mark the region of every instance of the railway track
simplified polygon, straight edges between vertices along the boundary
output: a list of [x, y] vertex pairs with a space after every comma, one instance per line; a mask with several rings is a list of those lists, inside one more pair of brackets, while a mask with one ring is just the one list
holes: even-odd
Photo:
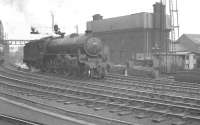
[[[19, 95], [14, 95], [8, 92], [0, 92], [0, 96], [3, 97], [13, 100], [15, 100], [18, 102], [22, 102], [23, 104], [27, 104], [31, 106], [39, 108], [38, 110], [43, 110], [51, 111], [48, 113], [53, 114], [55, 113], [58, 114], [69, 117], [67, 116], [71, 117], [67, 119], [69, 119], [76, 123], [78, 124], [76, 125], [114, 125], [112, 124], [121, 125], [139, 125], [137, 124], [125, 122], [119, 120], [106, 118], [104, 117], [97, 116], [92, 114], [88, 114], [74, 111], [68, 110], [62, 107], [55, 107], [54, 105], [50, 105], [45, 103], [40, 100], [35, 98], [34, 100], [26, 97], [24, 96], [25, 94], [18, 96]], [[62, 120], [64, 118], [61, 116]], [[43, 114], [43, 111], [39, 111], [42, 112]], [[46, 113], [45, 111], [44, 114]], [[60, 116], [55, 116], [58, 117]], [[74, 118], [76, 119], [73, 119]]]
[[[186, 85], [180, 86], [174, 85], [170, 83], [172, 85], [163, 84], [159, 84], [151, 82], [142, 82], [140, 78], [140, 82], [132, 80], [133, 81], [127, 80], [129, 81], [122, 79], [122, 80], [118, 78], [119, 79], [108, 78], [104, 81], [99, 81], [95, 83], [100, 84], [104, 84], [105, 81], [105, 86], [116, 86], [121, 88], [125, 88], [134, 89], [138, 90], [138, 89], [146, 91], [159, 93], [159, 92], [163, 94], [164, 93], [168, 94], [169, 95], [177, 95], [189, 97], [194, 97], [199, 98], [200, 91], [199, 93], [199, 91], [200, 85], [193, 86], [187, 87], [184, 86]], [[88, 81], [91, 82], [94, 84], [94, 81]], [[41, 75], [37, 75], [40, 77], [41, 77]]]
[[[76, 101], [80, 102], [78, 101], [86, 102], [87, 100], [83, 98], [77, 98], [76, 96], [68, 95], [63, 96], [63, 93], [58, 94], [57, 92], [49, 92], [49, 90], [43, 91], [45, 90], [39, 90], [39, 88], [37, 88], [33, 89], [33, 88], [29, 86], [29, 82], [26, 86], [27, 87], [22, 87], [21, 85], [17, 86], [16, 83], [14, 86], [14, 81], [20, 83], [21, 81], [16, 80], [12, 81], [14, 79], [10, 80], [9, 81], [6, 77], [7, 81], [3, 81], [7, 83], [3, 83], [2, 82], [1, 80], [0, 87], [1, 94], [9, 94], [10, 96], [14, 96], [18, 98], [21, 98], [24, 96], [30, 97], [35, 97], [40, 98], [44, 100], [51, 101], [51, 100], [55, 101], [59, 103], [64, 103], [64, 105], [72, 104], [72, 102]], [[128, 122], [121, 120], [103, 117], [92, 114], [88, 114], [79, 112], [67, 111], [69, 115], [74, 114], [73, 118], [74, 117], [88, 117], [85, 119], [95, 119], [95, 121], [101, 121], [101, 124], [99, 125], [139, 125], [132, 122]], [[27, 100], [29, 101], [33, 101], [32, 99]], [[28, 98], [24, 97], [23, 99], [27, 99]], [[33, 103], [37, 103], [39, 102], [35, 102]], [[51, 108], [55, 108], [57, 107], [53, 107]], [[25, 81], [24, 83], [26, 83]]]
[[[134, 90], [126, 89], [121, 88], [117, 87], [104, 86], [100, 84], [90, 83], [82, 82], [80, 81], [76, 82], [71, 80], [65, 80], [65, 82], [58, 82], [57, 80], [53, 80], [56, 81], [52, 83], [52, 82], [45, 81], [47, 82], [48, 82], [48, 85], [59, 86], [62, 88], [62, 87], [69, 88], [72, 90], [77, 90], [90, 92], [94, 92], [98, 93], [102, 91], [106, 92], [106, 93], [111, 95], [115, 95], [119, 97], [126, 98], [133, 98], [131, 99], [137, 98], [154, 101], [166, 103], [178, 104], [182, 105], [187, 106], [199, 107], [200, 100], [193, 98], [182, 97], [176, 96], [167, 96], [154, 93], [144, 92]], [[170, 98], [170, 97], [172, 98], [164, 101], [158, 98], [163, 98], [167, 99], [167, 97]], [[40, 80], [46, 81], [44, 80], [46, 79], [39, 79], [38, 82], [42, 81]], [[177, 102], [179, 101], [181, 101], [182, 98], [183, 103]], [[25, 77], [29, 80], [30, 80], [30, 77]], [[178, 101], [176, 102], [172, 100], [177, 100], [175, 99], [179, 100]], [[36, 80], [35, 76], [32, 80]], [[141, 95], [139, 96], [133, 96], [135, 95]], [[67, 82], [72, 82], [70, 83], [65, 83]], [[149, 95], [149, 97], [147, 96], [144, 95]], [[157, 99], [154, 97], [157, 96]], [[23, 76], [22, 74], [21, 77]], [[15, 77], [17, 76], [12, 76]], [[42, 83], [37, 83], [40, 84]], [[51, 78], [50, 80], [52, 80]], [[171, 99], [171, 103], [170, 101]], [[81, 83], [78, 83], [79, 82]], [[106, 90], [108, 91], [105, 91]]]
[[[78, 101], [82, 101], [85, 99], [78, 98], [71, 96], [62, 96], [61, 94], [57, 94], [52, 92], [48, 92], [46, 91], [42, 92], [36, 89], [29, 89], [25, 87], [21, 87], [14, 85], [10, 85], [6, 83], [7, 84], [0, 84], [0, 91], [1, 96], [3, 94], [7, 96], [12, 96], [17, 99], [29, 101], [31, 103], [43, 105], [43, 107], [48, 107], [50, 106], [45, 104], [40, 103], [37, 101], [33, 101], [33, 99], [30, 99], [26, 98], [26, 96], [33, 97], [33, 96], [41, 99], [52, 100], [56, 101], [60, 103], [62, 102], [62, 103], [66, 102], [65, 105], [70, 101], [68, 100]], [[138, 125], [133, 122], [130, 123], [125, 121], [114, 119], [102, 117], [94, 115], [86, 114], [83, 113], [70, 111], [57, 108], [52, 106], [51, 108], [55, 108], [63, 111], [66, 116], [66, 114], [71, 116], [77, 118], [87, 121], [89, 120], [90, 123], [91, 119], [92, 119], [93, 123], [95, 121], [96, 124], [94, 125], [114, 125], [112, 124], [121, 125]], [[84, 125], [86, 125], [85, 123]]]
[[156, 79], [146, 78], [140, 77], [130, 76], [126, 76], [118, 74], [112, 74], [110, 73], [105, 77], [109, 78], [113, 78], [122, 80], [131, 81], [142, 81], [146, 83], [146, 82], [148, 83], [152, 83], [152, 82], [157, 84], [160, 85], [160, 84], [163, 85], [163, 84], [168, 85], [182, 87], [189, 87], [194, 88], [198, 87], [199, 89], [200, 85], [200, 84], [196, 83], [183, 82], [175, 81], [171, 79]]
[[113, 83], [117, 83], [122, 85], [131, 86], [139, 86], [137, 87], [143, 88], [148, 91], [148, 90], [153, 91], [151, 90], [158, 92], [165, 93], [169, 95], [176, 95], [192, 97], [196, 96], [198, 99], [200, 92], [200, 85], [196, 84], [193, 86], [194, 85], [180, 84], [178, 85], [175, 83], [166, 82], [160, 83], [157, 81], [154, 82], [153, 80], [151, 81], [147, 81], [140, 79], [131, 79], [133, 80], [126, 79], [122, 76], [118, 76], [111, 75], [107, 76], [106, 81]]
[[[177, 117], [183, 120], [184, 121], [199, 120], [198, 114], [199, 112], [199, 104], [193, 104], [195, 101], [195, 103], [200, 101], [197, 98], [177, 97], [172, 96], [170, 101], [166, 101], [167, 96], [169, 100], [169, 95], [166, 95], [166, 96], [158, 94], [139, 91], [123, 89], [111, 87], [109, 87], [105, 91], [105, 88], [108, 86], [97, 85], [98, 82], [94, 83], [80, 83], [80, 81], [66, 80], [65, 79], [65, 83], [57, 83], [53, 85], [53, 83], [52, 82], [53, 87], [52, 88], [48, 86], [41, 86], [41, 83], [36, 84], [38, 85], [29, 82], [28, 85], [33, 85], [33, 87], [37, 87], [34, 89], [39, 89], [44, 88], [41, 90], [39, 90], [44, 92], [45, 87], [49, 88], [46, 90], [50, 91], [50, 90], [57, 93], [63, 94], [63, 92], [66, 92], [65, 97], [67, 93], [69, 96], [73, 100], [67, 102], [68, 104], [77, 103], [75, 104], [81, 103], [85, 103], [88, 107], [92, 107], [96, 110], [109, 109], [110, 112], [114, 112], [118, 114], [119, 115], [128, 115], [132, 114], [136, 111], [142, 112], [143, 115], [137, 115], [141, 117], [147, 117], [143, 114], [151, 114], [151, 113], [155, 114], [160, 115], [160, 118], [154, 119], [154, 121], [159, 122], [164, 121], [166, 118], [171, 117]], [[144, 95], [149, 95], [150, 94], [155, 94], [152, 96], [159, 96], [160, 100], [152, 99], [154, 98], [146, 97], [144, 99]], [[137, 97], [136, 99], [136, 96], [130, 96], [134, 93], [130, 94], [130, 92], [134, 92]], [[83, 88], [79, 87], [82, 85], [87, 86], [86, 88], [82, 87]], [[128, 90], [129, 94], [125, 93], [121, 93]], [[117, 90], [119, 92], [113, 92], [113, 90]], [[139, 94], [143, 93], [144, 94], [143, 96], [139, 95]], [[32, 77], [36, 74], [32, 74], [31, 77]], [[35, 80], [37, 75], [33, 78]], [[40, 78], [39, 81], [43, 81]], [[63, 87], [67, 87], [64, 90]], [[100, 92], [105, 94], [99, 94]], [[190, 100], [190, 103], [186, 102]], [[29, 89], [27, 88], [25, 87], [25, 89]], [[66, 104], [66, 100], [64, 100], [65, 102]], [[96, 87], [96, 89], [93, 88]], [[178, 98], [179, 102], [177, 100]], [[87, 97], [85, 98], [82, 97]]]
[[[82, 87], [78, 87], [76, 84], [78, 83], [71, 80], [68, 80], [64, 79], [64, 82], [73, 82], [71, 84], [67, 83], [69, 84], [67, 86], [66, 83], [61, 82], [57, 83], [58, 84], [61, 86], [61, 85], [65, 85], [62, 87], [69, 87], [69, 86], [70, 85], [70, 87], [73, 87], [76, 89], [78, 88], [80, 89], [82, 88], [88, 91], [90, 91], [88, 87], [97, 87], [95, 88], [99, 87], [98, 91], [97, 92], [104, 90], [110, 90], [110, 93], [114, 93], [112, 94], [116, 95], [120, 96], [120, 94], [123, 98], [123, 94], [125, 94], [124, 97], [128, 97], [132, 98], [134, 97], [130, 95], [135, 95], [141, 93], [139, 94], [143, 94], [143, 96], [149, 94], [150, 96], [148, 97], [154, 97], [154, 99], [157, 94], [158, 98], [165, 98], [165, 99], [169, 98], [169, 100], [175, 100], [177, 99], [177, 101], [181, 101], [182, 100], [185, 104], [189, 103], [189, 105], [191, 105], [193, 104], [188, 102], [193, 102], [197, 103], [196, 107], [197, 105], [197, 108], [200, 103], [198, 99], [194, 98], [189, 98], [182, 96], [174, 96], [166, 95], [166, 96], [162, 94], [161, 95], [159, 94], [147, 92], [146, 93], [139, 91], [135, 91], [134, 89], [130, 89], [129, 85], [128, 87], [129, 87], [128, 89], [119, 87], [112, 87], [106, 84], [106, 87], [105, 85], [101, 85], [104, 83], [99, 84], [97, 81], [97, 83], [93, 82], [92, 83], [77, 81], [80, 82], [79, 85], [80, 86]], [[62, 79], [58, 78], [60, 79], [54, 79], [55, 78], [51, 79], [48, 79], [52, 81], [53, 80], [56, 82], [57, 82]], [[30, 80], [30, 77], [28, 77], [28, 80]], [[34, 78], [36, 77], [32, 78], [34, 80], [37, 78]], [[55, 82], [51, 84], [56, 84]], [[81, 86], [83, 85], [87, 87], [85, 87]], [[168, 101], [163, 102], [165, 103]], [[129, 94], [127, 93], [128, 91], [129, 93]], [[46, 80], [46, 75], [45, 78]], [[157, 100], [160, 101], [162, 100]], [[44, 79], [43, 80], [44, 82]], [[171, 99], [170, 98], [171, 96]]]
[[2, 114], [0, 114], [0, 119], [1, 121], [5, 121], [11, 123], [13, 123], [15, 125], [44, 125], [42, 124], [33, 122], [22, 119], [17, 118], [10, 116]]

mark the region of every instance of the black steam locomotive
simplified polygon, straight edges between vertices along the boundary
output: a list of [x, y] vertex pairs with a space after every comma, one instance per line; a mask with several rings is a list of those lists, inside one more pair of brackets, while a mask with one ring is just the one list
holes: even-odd
[[80, 36], [76, 35], [69, 35], [71, 36], [57, 37], [51, 37], [53, 36], [43, 38], [38, 40], [33, 40], [28, 43], [24, 46], [24, 57], [23, 62], [27, 64], [27, 65], [30, 69], [33, 68], [39, 69], [44, 72], [50, 72], [63, 73], [68, 75], [87, 76], [91, 77], [92, 78], [102, 78], [105, 76], [106, 70], [105, 68], [107, 64], [106, 63], [107, 59], [105, 55], [104, 56], [102, 41], [98, 38], [91, 35], [84, 35]]

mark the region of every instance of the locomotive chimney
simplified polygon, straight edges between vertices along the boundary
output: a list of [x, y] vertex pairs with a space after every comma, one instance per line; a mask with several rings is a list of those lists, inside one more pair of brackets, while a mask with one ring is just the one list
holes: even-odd
[[95, 14], [94, 16], [93, 14], [93, 21], [96, 21], [104, 19], [102, 18], [104, 17], [99, 14]]

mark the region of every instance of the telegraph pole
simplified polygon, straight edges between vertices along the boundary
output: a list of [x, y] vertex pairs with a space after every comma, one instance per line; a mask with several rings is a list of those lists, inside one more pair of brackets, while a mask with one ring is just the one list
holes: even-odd
[[51, 12], [52, 24], [52, 32], [54, 32], [54, 16], [53, 12]]
[[76, 29], [76, 33], [79, 34], [79, 30], [78, 23], [75, 27]]

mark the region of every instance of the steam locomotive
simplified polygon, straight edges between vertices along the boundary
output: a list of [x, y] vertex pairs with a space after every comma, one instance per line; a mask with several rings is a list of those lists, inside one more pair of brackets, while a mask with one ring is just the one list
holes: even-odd
[[93, 78], [102, 78], [105, 76], [106, 70], [106, 66], [107, 58], [103, 52], [103, 48], [102, 41], [98, 38], [91, 35], [69, 35], [71, 36], [55, 37], [51, 37], [53, 36], [43, 38], [38, 40], [33, 40], [28, 43], [25, 44], [24, 49], [24, 57], [23, 61], [30, 69], [33, 68], [39, 69], [43, 72], [52, 72], [65, 74], [69, 75], [86, 76]]

